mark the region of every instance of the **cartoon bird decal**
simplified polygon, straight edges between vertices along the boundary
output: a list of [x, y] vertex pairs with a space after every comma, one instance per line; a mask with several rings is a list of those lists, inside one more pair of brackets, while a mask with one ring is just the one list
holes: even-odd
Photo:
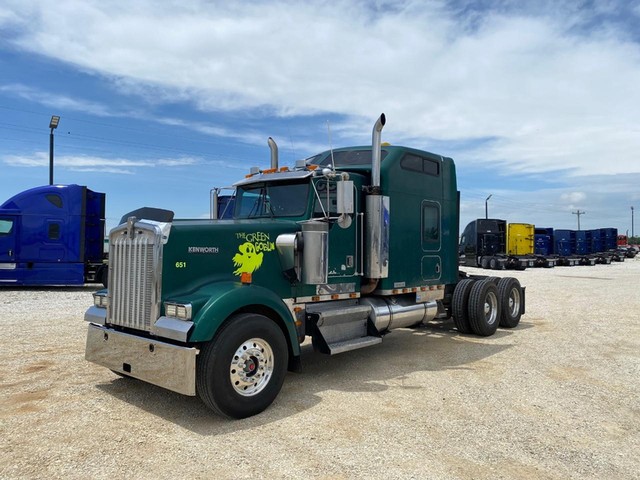
[[234, 275], [240, 275], [243, 273], [252, 273], [261, 267], [263, 259], [263, 252], [257, 253], [254, 244], [247, 242], [240, 245], [239, 248], [240, 253], [236, 253], [233, 258], [234, 266], [238, 268], [234, 271]]

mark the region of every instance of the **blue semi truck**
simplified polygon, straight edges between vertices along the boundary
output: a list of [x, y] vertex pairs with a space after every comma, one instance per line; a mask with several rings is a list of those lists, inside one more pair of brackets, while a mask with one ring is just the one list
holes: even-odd
[[19, 193], [0, 205], [0, 286], [81, 285], [85, 283], [107, 283], [106, 256], [104, 252], [105, 224], [105, 194], [93, 191], [85, 186], [72, 184], [40, 186]]

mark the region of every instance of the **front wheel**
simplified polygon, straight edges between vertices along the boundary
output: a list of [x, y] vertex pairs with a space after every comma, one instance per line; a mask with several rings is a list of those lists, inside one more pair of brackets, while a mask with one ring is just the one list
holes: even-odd
[[282, 386], [286, 374], [288, 361], [288, 350], [286, 341], [282, 331], [270, 318], [256, 314], [239, 314], [230, 318], [213, 340], [205, 344], [198, 357], [196, 383], [197, 393], [205, 405], [219, 414], [233, 418], [245, 418], [262, 412], [274, 401]]

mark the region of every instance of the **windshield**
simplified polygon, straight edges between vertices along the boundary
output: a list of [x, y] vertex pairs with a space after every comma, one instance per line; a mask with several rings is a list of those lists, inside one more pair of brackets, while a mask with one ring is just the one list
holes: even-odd
[[279, 183], [259, 183], [238, 187], [235, 203], [235, 218], [278, 217], [300, 217], [306, 212], [309, 187], [309, 183]]

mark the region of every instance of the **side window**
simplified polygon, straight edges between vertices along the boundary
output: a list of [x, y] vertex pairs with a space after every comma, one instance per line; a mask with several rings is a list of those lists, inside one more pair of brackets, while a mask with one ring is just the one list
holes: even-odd
[[53, 194], [46, 194], [46, 199], [53, 205], [58, 208], [62, 208], [63, 207], [63, 203], [62, 199], [59, 195]]
[[59, 240], [60, 238], [60, 224], [56, 223], [50, 223], [48, 226], [48, 239], [51, 240]]
[[0, 220], [0, 236], [4, 236], [9, 234], [12, 232], [13, 226], [13, 220], [1, 219]]
[[439, 243], [440, 239], [440, 215], [438, 205], [430, 202], [423, 202], [422, 207], [422, 240], [423, 244], [430, 244]]
[[403, 169], [433, 176], [439, 176], [440, 172], [440, 166], [439, 162], [411, 154], [407, 154], [401, 160], [400, 164]]
[[401, 167], [404, 169], [422, 173], [422, 158], [415, 155], [407, 154], [401, 161]]

